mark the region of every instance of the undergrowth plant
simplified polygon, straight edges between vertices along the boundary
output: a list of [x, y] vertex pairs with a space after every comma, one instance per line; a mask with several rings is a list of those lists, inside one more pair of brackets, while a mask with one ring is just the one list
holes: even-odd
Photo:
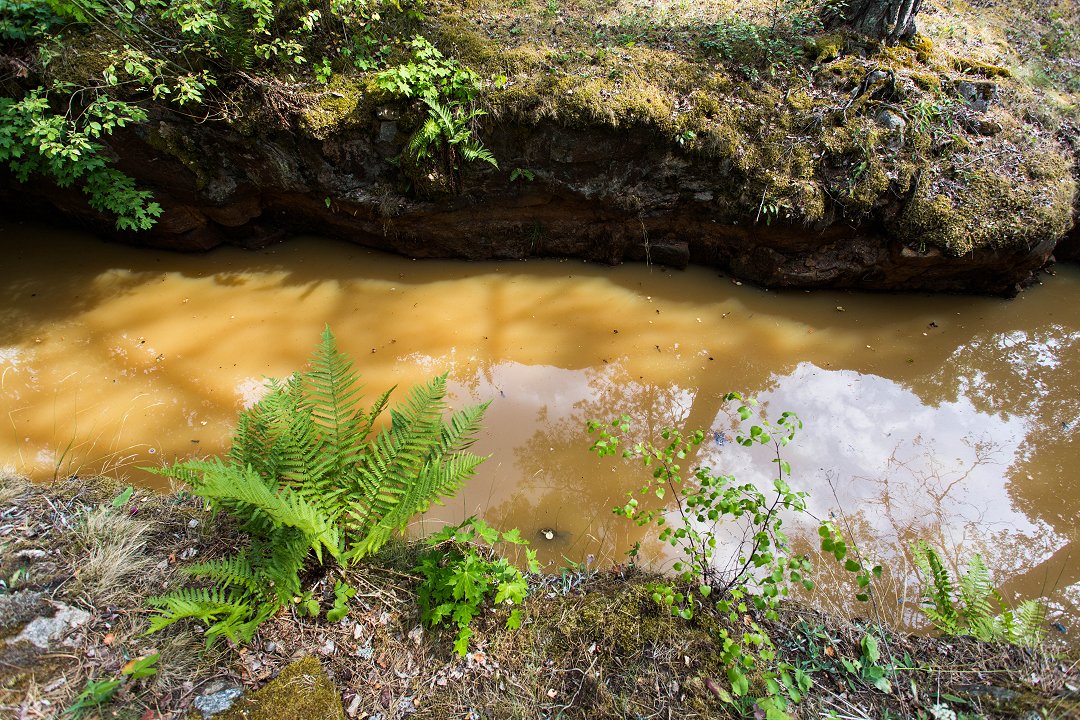
[[61, 86], [53, 94], [39, 86], [19, 99], [0, 97], [0, 163], [6, 164], [19, 182], [25, 182], [33, 175], [45, 175], [64, 188], [79, 183], [93, 208], [110, 213], [116, 217], [116, 228], [123, 230], [136, 230], [149, 228], [162, 211], [160, 205], [152, 200], [151, 191], [136, 188], [133, 179], [112, 166], [103, 151], [101, 140], [126, 124], [146, 120], [145, 110], [126, 102], [113, 100], [104, 94], [91, 92], [79, 94], [91, 98], [74, 105], [69, 101], [62, 111], [54, 110], [51, 98], [57, 94], [73, 98], [73, 89]]
[[[423, 17], [412, 0], [222, 0], [218, 1], [100, 0], [0, 0], [0, 40], [21, 45], [0, 90], [0, 159], [21, 182], [40, 174], [65, 187], [77, 183], [89, 198], [90, 207], [115, 215], [118, 230], [143, 230], [152, 226], [162, 211], [148, 190], [137, 188], [131, 178], [113, 167], [103, 140], [114, 128], [147, 120], [145, 101], [154, 100], [202, 120], [234, 116], [239, 105], [228, 98], [238, 84], [253, 83], [258, 92], [297, 84], [296, 76], [310, 75], [325, 84], [334, 72], [350, 66], [365, 72], [384, 65], [394, 41], [381, 29], [391, 14], [404, 25]], [[99, 57], [76, 60], [64, 45], [65, 35], [90, 30], [105, 31], [110, 49]], [[56, 78], [49, 66], [60, 56], [70, 65], [105, 61], [100, 74], [67, 81], [62, 68]], [[288, 111], [281, 99], [267, 98], [280, 115]], [[473, 146], [458, 139], [463, 154], [474, 152]], [[254, 71], [270, 76], [268, 80], [252, 81]], [[226, 93], [215, 92], [220, 85], [231, 89]]]
[[[458, 628], [453, 648], [461, 657], [467, 653], [469, 639], [472, 634], [471, 623], [489, 599], [494, 607], [521, 605], [527, 594], [527, 582], [521, 571], [504, 556], [497, 553], [494, 546], [499, 542], [519, 546], [529, 545], [516, 528], [503, 533], [472, 516], [457, 526], [447, 527], [427, 539], [430, 550], [423, 554], [417, 570], [425, 577], [418, 591], [423, 621], [431, 627], [450, 622]], [[521, 609], [514, 606], [505, 624], [508, 629], [515, 629], [521, 625]], [[525, 548], [527, 569], [531, 572], [540, 572], [535, 550]]]
[[912, 553], [917, 567], [922, 577], [922, 603], [919, 609], [943, 635], [970, 635], [984, 641], [1000, 641], [1023, 645], [1038, 645], [1044, 637], [1045, 609], [1038, 600], [1028, 599], [1011, 608], [991, 582], [988, 568], [980, 555], [976, 554], [968, 561], [966, 571], [954, 580], [937, 551], [925, 541], [919, 541], [912, 546]]
[[471, 105], [480, 88], [480, 78], [470, 69], [461, 65], [456, 59], [447, 58], [424, 37], [416, 36], [410, 41], [411, 57], [409, 61], [387, 69], [377, 74], [377, 84], [386, 91], [408, 98], [416, 98], [424, 104], [427, 117], [409, 140], [408, 151], [416, 161], [435, 160], [451, 171], [459, 170], [458, 159], [468, 162], [481, 161], [497, 167], [496, 159], [472, 133], [473, 120], [485, 114]]
[[[327, 328], [307, 370], [283, 381], [271, 380], [269, 393], [252, 408], [241, 413], [230, 452], [225, 459], [189, 460], [156, 471], [185, 483], [212, 508], [234, 517], [249, 540], [234, 556], [188, 566], [187, 574], [209, 580], [209, 585], [181, 589], [149, 601], [161, 611], [151, 619], [150, 633], [189, 617], [205, 624], [208, 644], [221, 637], [248, 642], [259, 625], [286, 604], [298, 598], [305, 601], [300, 574], [312, 565], [353, 563], [373, 553], [431, 503], [455, 494], [485, 458], [469, 452], [487, 403], [454, 412], [445, 420], [446, 374], [413, 388], [405, 402], [389, 410], [390, 422], [377, 431], [389, 403], [390, 390], [380, 395], [369, 409], [361, 406], [361, 382], [348, 357], [338, 350], [333, 333]], [[331, 619], [341, 619], [340, 608], [348, 601], [348, 588], [337, 587]]]
[[[735, 437], [741, 446], [771, 445], [776, 473], [769, 492], [701, 466], [684, 476], [683, 464], [704, 441], [705, 433], [699, 429], [686, 434], [670, 427], [660, 431], [660, 445], [646, 439], [620, 451], [623, 458], [639, 461], [653, 473], [638, 493], [631, 493], [627, 503], [612, 510], [640, 526], [655, 526], [660, 541], [668, 543], [681, 557], [673, 566], [676, 583], [654, 583], [652, 597], [674, 615], [690, 620], [701, 603], [710, 601], [728, 620], [731, 627], [718, 630], [731, 691], [721, 688], [721, 699], [746, 710], [750, 702], [772, 717], [783, 717], [789, 701], [798, 702], [809, 688], [810, 677], [778, 658], [773, 642], [757, 619], [777, 620], [779, 604], [796, 585], [812, 590], [810, 558], [793, 553], [782, 527], [785, 513], [809, 518], [805, 493], [790, 487], [791, 468], [781, 452], [803, 426], [796, 414], [784, 411], [774, 422], [763, 418]], [[830, 522], [822, 522], [818, 524], [824, 548], [857, 577], [862, 600], [871, 577], [882, 572], [848, 556], [846, 541]], [[607, 423], [589, 421], [588, 430], [599, 434], [591, 449], [602, 457], [617, 454], [630, 428], [630, 417], [624, 416]], [[720, 527], [735, 524], [740, 540], [731, 556], [724, 558]], [[751, 419], [756, 402], [731, 392], [724, 400], [738, 403], [737, 411], [743, 423]], [[751, 680], [756, 688], [751, 698]]]

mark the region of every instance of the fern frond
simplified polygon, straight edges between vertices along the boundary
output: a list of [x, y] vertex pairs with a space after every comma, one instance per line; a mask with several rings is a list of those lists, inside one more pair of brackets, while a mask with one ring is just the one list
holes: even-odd
[[953, 601], [955, 590], [948, 570], [944, 565], [936, 550], [926, 542], [920, 541], [912, 545], [913, 556], [917, 566], [929, 577], [930, 585], [923, 584], [924, 603], [922, 610], [938, 630], [947, 635], [957, 634], [959, 627], [959, 615]]
[[423, 125], [416, 131], [410, 139], [408, 145], [409, 151], [418, 159], [430, 157], [431, 153], [431, 147], [440, 137], [442, 133], [437, 121], [433, 118], [429, 117], [425, 121]]
[[320, 344], [310, 363], [311, 368], [303, 377], [307, 396], [310, 401], [311, 416], [321, 435], [320, 458], [328, 464], [328, 469], [319, 475], [339, 476], [345, 467], [355, 464], [363, 452], [363, 442], [366, 436], [366, 417], [360, 405], [363, 385], [349, 358], [338, 351], [335, 338], [328, 325], [324, 330]]
[[1033, 646], [1039, 644], [1045, 637], [1045, 627], [1047, 616], [1046, 607], [1036, 599], [1029, 599], [1019, 603], [1013, 612], [1015, 624], [1011, 634], [1011, 641], [1018, 644]]
[[960, 614], [963, 621], [970, 627], [986, 625], [985, 621], [989, 621], [992, 628], [996, 610], [990, 605], [990, 599], [995, 591], [991, 582], [988, 568], [980, 555], [976, 554], [969, 560], [966, 571], [960, 576], [958, 585], [959, 595], [963, 606]]
[[489, 149], [479, 143], [480, 142], [467, 142], [461, 145], [459, 149], [463, 158], [468, 161], [483, 161], [497, 168], [499, 167], [496, 159]]
[[182, 572], [190, 575], [208, 578], [215, 581], [222, 590], [235, 586], [247, 594], [255, 595], [264, 590], [259, 574], [244, 555], [221, 559], [215, 559], [185, 567]]
[[250, 606], [234, 592], [217, 588], [183, 588], [162, 596], [148, 598], [146, 602], [153, 607], [158, 608], [159, 614], [150, 617], [150, 626], [146, 634], [156, 632], [180, 620], [191, 618], [207, 624], [215, 622], [219, 616], [234, 616], [250, 614]]
[[439, 134], [449, 137], [455, 134], [455, 130], [461, 123], [455, 118], [451, 107], [430, 99], [425, 99], [424, 102], [428, 105], [429, 111], [429, 118], [434, 121], [437, 127]]

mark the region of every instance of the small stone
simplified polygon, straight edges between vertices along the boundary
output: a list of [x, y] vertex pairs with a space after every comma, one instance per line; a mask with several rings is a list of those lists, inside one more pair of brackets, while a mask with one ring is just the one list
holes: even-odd
[[195, 519], [191, 519], [187, 524], [188, 527], [193, 529], [199, 526], [199, 520]]
[[203, 714], [204, 717], [208, 718], [228, 710], [242, 693], [241, 689], [236, 687], [232, 687], [216, 692], [199, 696], [193, 701], [192, 705]]
[[876, 115], [875, 119], [878, 124], [890, 131], [903, 131], [906, 126], [906, 122], [899, 114], [888, 109], [884, 109]]

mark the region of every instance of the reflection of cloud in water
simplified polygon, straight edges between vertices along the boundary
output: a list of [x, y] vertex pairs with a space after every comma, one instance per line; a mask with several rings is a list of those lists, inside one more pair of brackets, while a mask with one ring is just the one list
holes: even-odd
[[239, 397], [244, 409], [250, 409], [254, 406], [268, 394], [270, 390], [268, 379], [264, 377], [262, 378], [248, 377], [240, 380], [235, 387], [235, 393]]
[[[950, 517], [1026, 529], [1032, 527], [1024, 515], [1013, 510], [1002, 482], [1002, 470], [1009, 466], [1025, 434], [1021, 419], [1005, 419], [978, 411], [965, 399], [930, 407], [904, 386], [886, 378], [849, 371], [827, 371], [802, 362], [790, 375], [771, 378], [772, 389], [758, 396], [770, 417], [786, 410], [795, 411], [807, 424], [783, 453], [793, 468], [795, 485], [811, 493], [811, 510], [820, 515], [837, 510], [851, 512], [882, 504], [882, 484], [892, 477], [889, 502], [893, 513], [914, 524], [932, 510], [936, 516], [943, 503]], [[723, 449], [712, 443], [704, 462], [746, 479], [769, 482], [769, 451], [743, 452], [741, 448]], [[879, 516], [873, 525], [884, 530], [886, 518]], [[925, 478], [934, 478], [941, 482], [928, 485]]]

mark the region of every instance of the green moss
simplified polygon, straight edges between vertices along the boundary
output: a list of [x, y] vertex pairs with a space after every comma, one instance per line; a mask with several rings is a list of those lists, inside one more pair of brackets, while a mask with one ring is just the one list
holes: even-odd
[[435, 43], [447, 57], [451, 57], [476, 70], [490, 70], [492, 64], [501, 53], [497, 44], [473, 30], [464, 18], [456, 14], [445, 13], [440, 16]]
[[145, 137], [147, 144], [164, 154], [175, 158], [196, 177], [196, 188], [203, 189], [211, 177], [203, 166], [203, 156], [199, 151], [191, 137], [181, 129], [173, 125], [162, 123], [155, 125], [149, 125]]
[[942, 86], [942, 81], [940, 75], [933, 73], [916, 71], [909, 73], [908, 76], [915, 84], [919, 88], [923, 90], [936, 93], [940, 91]]
[[913, 49], [901, 46], [894, 47], [886, 47], [881, 50], [879, 57], [887, 61], [886, 64], [893, 68], [900, 67], [910, 69], [915, 68], [919, 63], [917, 52]]
[[817, 63], [827, 62], [835, 59], [839, 57], [843, 49], [844, 43], [844, 37], [840, 34], [830, 34], [814, 38], [807, 42], [807, 53]]
[[309, 656], [287, 666], [275, 679], [258, 691], [237, 701], [230, 710], [218, 716], [220, 720], [344, 720], [345, 716], [338, 691], [317, 659]]
[[860, 81], [867, 71], [866, 61], [860, 58], [852, 56], [846, 56], [827, 65], [824, 69], [826, 73], [840, 81], [843, 85], [853, 87]]
[[989, 63], [968, 57], [956, 57], [952, 59], [952, 65], [955, 70], [965, 74], [972, 74], [990, 78], [998, 77], [1005, 78], [1013, 77], [1011, 71], [1005, 67]]
[[[973, 149], [970, 154], [957, 155], [951, 166], [963, 169], [953, 172], [948, 184], [940, 181], [948, 170], [941, 164], [927, 166], [915, 194], [905, 207], [892, 229], [896, 236], [906, 238], [916, 247], [936, 246], [956, 257], [978, 248], [990, 247], [1008, 250], [1024, 250], [1043, 239], [1063, 235], [1072, 222], [1072, 199], [1077, 187], [1063, 159], [1051, 153], [1035, 153], [1025, 165], [1028, 174], [1038, 175], [1038, 182], [1020, 182], [994, 164], [994, 159]], [[935, 187], [951, 187], [949, 194], [929, 189]]]
[[338, 74], [333, 76], [327, 86], [316, 92], [306, 94], [305, 101], [299, 111], [302, 128], [314, 139], [325, 139], [339, 130], [355, 126], [369, 119], [366, 111], [373, 98], [381, 92], [374, 83], [374, 79], [368, 76], [352, 77]]
[[934, 46], [931, 40], [924, 36], [918, 34], [903, 44], [907, 47], [911, 49], [916, 53], [916, 57], [919, 62], [925, 64], [930, 63], [934, 54]]

